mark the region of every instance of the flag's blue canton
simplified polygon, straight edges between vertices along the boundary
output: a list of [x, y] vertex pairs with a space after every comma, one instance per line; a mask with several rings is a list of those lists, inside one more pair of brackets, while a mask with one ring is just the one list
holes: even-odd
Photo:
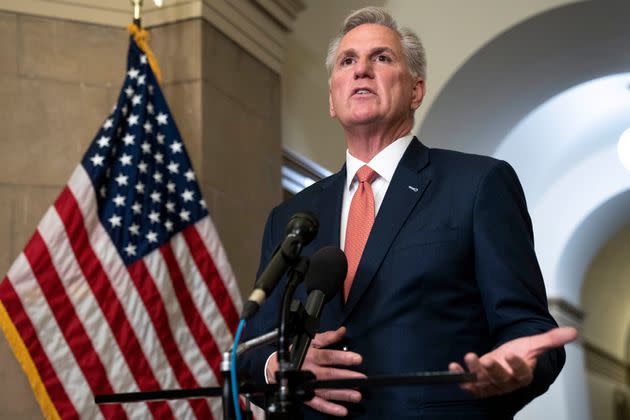
[[146, 56], [131, 38], [127, 68], [127, 75], [116, 106], [101, 128], [82, 161], [83, 166], [92, 180], [97, 196], [99, 218], [125, 262], [131, 263], [164, 244], [173, 235], [207, 215], [206, 205], [201, 196], [187, 153], [159, 86], [151, 69]]

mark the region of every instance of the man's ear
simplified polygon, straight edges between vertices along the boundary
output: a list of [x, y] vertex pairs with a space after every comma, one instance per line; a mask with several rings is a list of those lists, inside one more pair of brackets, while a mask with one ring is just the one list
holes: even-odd
[[332, 93], [330, 89], [329, 90], [329, 114], [331, 118], [335, 118], [336, 117], [336, 113], [334, 109], [334, 106], [332, 97]]
[[423, 98], [425, 94], [425, 83], [423, 79], [419, 77], [415, 77], [413, 84], [414, 83], [412, 90], [411, 110], [415, 110], [414, 111], [418, 109], [422, 102]]

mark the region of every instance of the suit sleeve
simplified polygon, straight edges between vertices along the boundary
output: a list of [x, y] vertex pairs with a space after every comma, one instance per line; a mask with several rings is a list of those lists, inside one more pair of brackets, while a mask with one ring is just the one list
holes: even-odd
[[[558, 326], [548, 311], [545, 287], [534, 249], [532, 226], [521, 185], [516, 174], [510, 165], [499, 160], [480, 182], [474, 205], [473, 231], [475, 255], [475, 271], [491, 335], [496, 347], [513, 339], [545, 332]], [[546, 391], [559, 373], [564, 363], [565, 353], [563, 347], [547, 352], [539, 357], [535, 370], [533, 382], [527, 387], [497, 398], [507, 411], [514, 413], [534, 398]]]
[[[262, 384], [266, 383], [264, 373], [265, 364], [268, 358], [276, 349], [275, 344], [271, 345], [266, 345], [249, 351], [240, 356], [237, 363], [239, 374], [252, 379], [255, 383]], [[277, 300], [278, 293], [273, 293], [259, 311], [246, 325], [241, 343], [250, 339], [259, 336], [273, 330], [277, 323], [277, 319], [276, 311], [269, 310], [278, 307], [278, 303], [272, 301]], [[261, 256], [256, 278], [258, 278], [272, 257], [275, 249], [275, 243], [274, 220], [276, 209], [273, 209], [268, 218], [264, 231], [261, 249]]]

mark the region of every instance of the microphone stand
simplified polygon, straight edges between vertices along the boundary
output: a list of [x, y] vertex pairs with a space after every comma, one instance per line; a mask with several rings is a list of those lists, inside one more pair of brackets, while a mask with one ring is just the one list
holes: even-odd
[[[301, 409], [300, 405], [296, 403], [298, 397], [295, 392], [300, 393], [303, 388], [302, 373], [292, 368], [290, 357], [288, 335], [293, 335], [303, 328], [304, 309], [300, 303], [296, 305], [291, 304], [292, 298], [296, 288], [304, 279], [310, 260], [306, 257], [300, 257], [290, 273], [289, 280], [283, 294], [281, 307], [277, 342], [279, 367], [276, 376], [278, 386], [273, 403], [267, 408], [267, 416], [268, 420], [291, 419], [299, 418]], [[314, 377], [311, 372], [310, 376]]]
[[[222, 355], [222, 360], [220, 367], [224, 382], [221, 388], [222, 392], [221, 392], [223, 412], [223, 420], [231, 420], [235, 418], [234, 408], [232, 396], [230, 371], [231, 369], [231, 350], [227, 349]], [[278, 335], [278, 329], [277, 329], [258, 337], [253, 338], [245, 342], [238, 345], [237, 350], [237, 356], [251, 349], [271, 343], [277, 339]], [[246, 406], [244, 418], [247, 419], [252, 419], [251, 412]], [[245, 397], [249, 400], [248, 393]]]

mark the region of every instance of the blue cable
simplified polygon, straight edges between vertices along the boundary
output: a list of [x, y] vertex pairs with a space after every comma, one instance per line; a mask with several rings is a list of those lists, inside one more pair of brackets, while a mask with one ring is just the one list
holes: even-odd
[[242, 420], [241, 413], [238, 396], [238, 387], [236, 371], [236, 352], [239, 341], [243, 330], [245, 325], [245, 321], [246, 320], [242, 319], [239, 324], [235, 337], [231, 355], [230, 371], [231, 381], [232, 394], [233, 398], [236, 420]]

